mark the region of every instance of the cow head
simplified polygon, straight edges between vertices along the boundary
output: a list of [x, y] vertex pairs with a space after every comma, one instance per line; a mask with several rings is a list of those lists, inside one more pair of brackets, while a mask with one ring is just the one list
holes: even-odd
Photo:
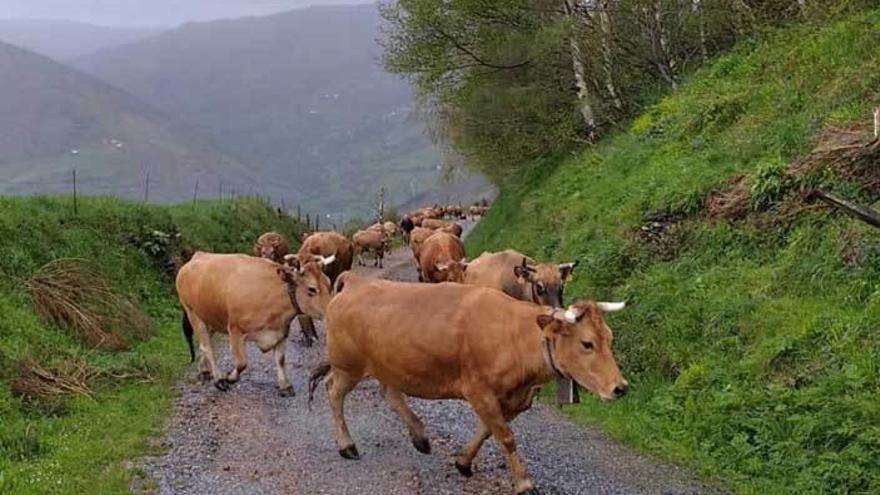
[[584, 388], [598, 395], [605, 400], [612, 400], [622, 396], [628, 391], [628, 383], [622, 376], [612, 350], [613, 333], [604, 321], [604, 314], [624, 309], [625, 303], [608, 303], [588, 301], [578, 301], [567, 309], [555, 309], [552, 313], [538, 316], [537, 323], [542, 329], [549, 344], [552, 361], [557, 368]]
[[468, 263], [466, 259], [455, 261], [448, 261], [435, 264], [435, 267], [441, 279], [447, 282], [464, 283], [464, 278]]
[[578, 261], [558, 265], [548, 264], [530, 264], [527, 259], [523, 257], [522, 264], [514, 267], [514, 273], [518, 282], [524, 286], [526, 293], [530, 294], [530, 300], [538, 304], [559, 308], [563, 303], [563, 295], [565, 283], [571, 279]]
[[253, 250], [255, 256], [275, 261], [280, 263], [288, 253], [289, 247], [287, 239], [281, 234], [274, 232], [269, 232], [260, 236], [254, 246]]
[[279, 273], [290, 289], [301, 312], [316, 319], [322, 319], [332, 296], [331, 283], [329, 277], [324, 273], [323, 268], [335, 262], [335, 256], [325, 257], [317, 255], [313, 259], [302, 265], [295, 255], [287, 255], [284, 260], [285, 264], [278, 268]]

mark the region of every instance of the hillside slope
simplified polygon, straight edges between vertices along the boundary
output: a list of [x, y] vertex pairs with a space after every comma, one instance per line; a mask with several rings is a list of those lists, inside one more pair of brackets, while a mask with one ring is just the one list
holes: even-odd
[[61, 20], [39, 19], [1, 19], [0, 24], [0, 40], [47, 56], [57, 61], [64, 62], [104, 49], [140, 40], [158, 33], [160, 29], [138, 28], [113, 28]]
[[[132, 493], [131, 479], [143, 475], [128, 461], [156, 452], [158, 447], [149, 440], [161, 432], [176, 393], [173, 386], [190, 362], [180, 327], [180, 311], [166, 263], [174, 256], [197, 249], [219, 252], [249, 252], [257, 235], [273, 229], [297, 240], [303, 227], [265, 204], [251, 200], [197, 203], [171, 207], [142, 205], [111, 199], [81, 199], [79, 215], [73, 216], [70, 198], [0, 198], [0, 310], [4, 316], [0, 321], [0, 494]], [[29, 297], [26, 283], [47, 262], [81, 260], [95, 266], [116, 293], [127, 295], [156, 324], [153, 336], [121, 350], [87, 345], [76, 329], [48, 324], [35, 313], [40, 306]], [[128, 319], [114, 330], [124, 332], [135, 325]], [[84, 285], [64, 287], [69, 295]], [[40, 372], [43, 378], [36, 381], [34, 372]]]
[[388, 187], [391, 204], [400, 202], [436, 184], [438, 157], [411, 115], [412, 97], [406, 82], [383, 71], [379, 62], [380, 48], [377, 44], [380, 19], [375, 5], [305, 8], [271, 16], [189, 24], [147, 40], [94, 54], [77, 61], [76, 66], [128, 91], [212, 137], [221, 148], [249, 163], [258, 164], [262, 192], [326, 212], [365, 212], [381, 185]]
[[[600, 424], [626, 442], [700, 467], [707, 475], [724, 478], [742, 493], [877, 493], [880, 489], [880, 269], [880, 231], [801, 198], [800, 191], [818, 185], [870, 205], [880, 199], [877, 144], [870, 145], [870, 112], [880, 101], [880, 10], [824, 25], [799, 27], [767, 35], [762, 42], [744, 44], [691, 77], [677, 93], [662, 100], [633, 122], [631, 128], [587, 152], [547, 159], [505, 186], [491, 213], [468, 239], [469, 255], [513, 246], [540, 259], [582, 260], [567, 295], [629, 301], [629, 309], [610, 318], [620, 362], [632, 385], [630, 397], [607, 405], [591, 399], [569, 410], [575, 418]], [[824, 158], [858, 148], [865, 151], [863, 163], [836, 162]], [[801, 161], [819, 142], [822, 151]]]
[[192, 197], [195, 180], [199, 178], [204, 189], [215, 191], [222, 176], [228, 183], [249, 184], [248, 172], [239, 162], [216, 151], [202, 139], [130, 95], [42, 56], [5, 43], [0, 43], [0, 193], [69, 193], [71, 189], [71, 170], [77, 168], [80, 193], [108, 194], [132, 198], [143, 198], [146, 172], [150, 171], [151, 185], [150, 200], [173, 201]]

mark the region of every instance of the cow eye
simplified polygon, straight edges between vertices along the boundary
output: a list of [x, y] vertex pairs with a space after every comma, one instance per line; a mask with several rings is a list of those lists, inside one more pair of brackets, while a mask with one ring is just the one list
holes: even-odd
[[546, 293], [546, 289], [544, 285], [540, 283], [537, 284], [537, 289], [538, 293], [542, 295]]
[[588, 341], [583, 341], [582, 344], [585, 350], [590, 351], [594, 349], [594, 345], [592, 342]]
[[314, 296], [318, 294], [318, 289], [315, 287], [310, 287], [309, 286], [308, 291], [309, 296]]

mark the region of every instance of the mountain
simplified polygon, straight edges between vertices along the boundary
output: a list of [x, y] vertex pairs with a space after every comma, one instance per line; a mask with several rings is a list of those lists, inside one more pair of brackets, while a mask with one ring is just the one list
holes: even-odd
[[63, 62], [84, 56], [90, 53], [139, 40], [157, 34], [161, 30], [146, 28], [114, 28], [98, 26], [83, 23], [61, 20], [29, 19], [0, 20], [0, 40], [47, 56], [57, 61]]
[[364, 214], [382, 185], [386, 187], [391, 203], [401, 203], [437, 185], [439, 156], [424, 136], [420, 125], [411, 115], [413, 97], [406, 82], [383, 71], [378, 60], [381, 50], [377, 43], [380, 21], [376, 5], [305, 8], [271, 16], [188, 24], [138, 42], [104, 50], [77, 60], [75, 66], [131, 93], [211, 137], [222, 150], [254, 166], [261, 193], [326, 214]]
[[48, 58], [5, 43], [0, 43], [0, 193], [68, 193], [72, 188], [72, 169], [77, 169], [80, 192], [143, 198], [146, 174], [150, 173], [151, 199], [158, 201], [178, 201], [191, 197], [197, 179], [203, 188], [215, 191], [220, 180], [244, 190], [250, 183], [247, 169], [236, 160], [215, 151], [209, 143], [130, 95], [107, 84], [57, 63]]

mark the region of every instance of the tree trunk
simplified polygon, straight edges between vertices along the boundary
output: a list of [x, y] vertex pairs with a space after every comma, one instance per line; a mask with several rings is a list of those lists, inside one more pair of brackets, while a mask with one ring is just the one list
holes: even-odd
[[[581, 48], [576, 34], [573, 33], [569, 41], [570, 45], [573, 68], [575, 83], [578, 93], [579, 110], [584, 122], [585, 130], [585, 134], [588, 140], [595, 141], [598, 139], [598, 132], [596, 124], [595, 114], [591, 102], [592, 98], [587, 81], [586, 68], [583, 62]], [[574, 20], [576, 16], [576, 7], [577, 0], [564, 0], [565, 14]]]
[[709, 57], [706, 34], [704, 13], [701, 4], [701, 0], [692, 0], [692, 13], [697, 16], [698, 27], [701, 57], [702, 57], [702, 62], [706, 62]]
[[605, 85], [614, 105], [617, 110], [623, 110], [623, 104], [614, 83], [612, 64], [613, 64], [611, 23], [608, 11], [608, 0], [601, 0], [599, 3], [598, 15], [602, 41], [603, 69], [605, 80]]

